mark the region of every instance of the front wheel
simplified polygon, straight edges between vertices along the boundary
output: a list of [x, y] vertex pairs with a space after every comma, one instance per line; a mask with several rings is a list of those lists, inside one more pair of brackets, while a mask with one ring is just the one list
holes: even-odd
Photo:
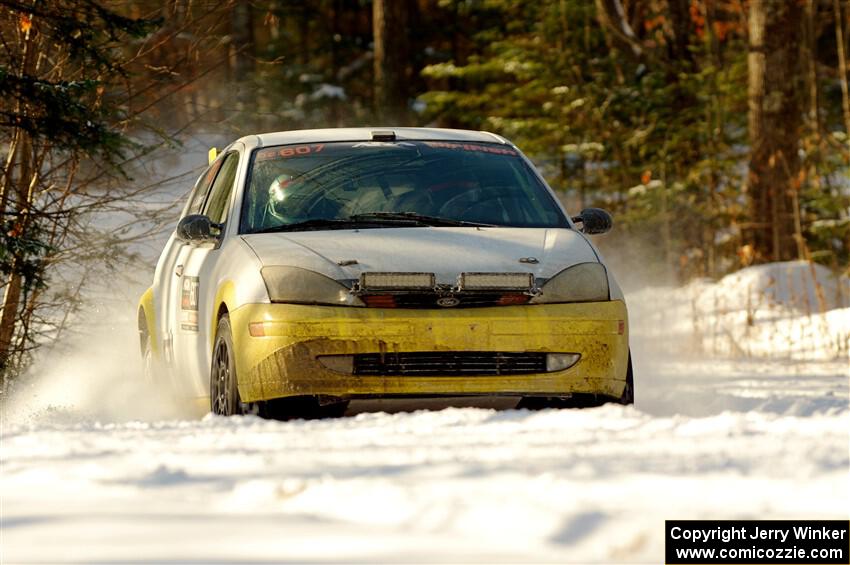
[[214, 344], [210, 378], [210, 408], [212, 413], [225, 416], [240, 415], [244, 413], [244, 408], [238, 392], [233, 342], [231, 326], [228, 315], [224, 315], [219, 321]]

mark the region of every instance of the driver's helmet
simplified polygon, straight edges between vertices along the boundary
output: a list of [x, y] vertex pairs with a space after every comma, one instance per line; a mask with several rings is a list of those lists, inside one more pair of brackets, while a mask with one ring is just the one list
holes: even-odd
[[293, 177], [285, 173], [276, 177], [269, 187], [268, 192], [268, 202], [267, 207], [269, 214], [281, 220], [286, 220], [285, 205], [288, 194], [288, 187]]

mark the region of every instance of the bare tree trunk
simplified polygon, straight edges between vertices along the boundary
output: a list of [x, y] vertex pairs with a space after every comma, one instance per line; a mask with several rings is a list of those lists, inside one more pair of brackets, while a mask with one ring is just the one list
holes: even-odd
[[238, 2], [234, 5], [230, 23], [233, 54], [232, 53], [233, 75], [237, 90], [236, 99], [239, 109], [252, 108], [255, 104], [255, 90], [249, 82], [255, 69], [255, 42], [253, 24], [253, 10], [250, 2]]
[[[30, 204], [32, 177], [35, 173], [32, 169], [32, 149], [29, 132], [19, 127], [13, 136], [14, 148], [8, 159], [2, 198], [3, 202], [2, 217], [13, 217], [15, 223], [12, 229], [21, 234], [26, 233]], [[5, 379], [9, 362], [14, 352], [12, 345], [19, 314], [23, 284], [22, 270], [24, 258], [19, 253], [14, 256], [6, 285], [0, 317], [0, 391], [5, 389]], [[32, 28], [25, 34], [20, 73], [24, 76], [33, 76], [37, 61], [35, 44], [37, 33], [36, 28]], [[26, 112], [26, 108], [19, 100], [17, 110], [19, 114]], [[15, 191], [14, 199], [9, 198], [9, 186]], [[16, 168], [18, 175], [13, 174]]]
[[[9, 278], [4, 295], [2, 311], [0, 311], [0, 377], [4, 377], [5, 371], [12, 353], [12, 345], [17, 319], [22, 287], [21, 275], [13, 273]], [[13, 268], [20, 268], [19, 259], [13, 260]], [[0, 385], [0, 392], [4, 387]]]
[[690, 14], [690, 2], [687, 0], [668, 0], [668, 13], [670, 17], [671, 25], [671, 29], [673, 36], [669, 44], [670, 46], [671, 59], [675, 61], [683, 62], [691, 66], [693, 65], [693, 54], [690, 49], [689, 33], [692, 22]]
[[[719, 77], [714, 72], [709, 82], [709, 102], [706, 106], [706, 129], [705, 133], [707, 154], [710, 163], [707, 186], [708, 192], [708, 200], [718, 212], [724, 208], [723, 198], [720, 193], [720, 173], [721, 167], [717, 161], [721, 153], [720, 146], [721, 132], [725, 131], [724, 123], [723, 102], [724, 95], [719, 86]], [[722, 68], [723, 63], [718, 36], [715, 31], [716, 14], [717, 6], [713, 3], [706, 3], [704, 11], [706, 22], [707, 39], [706, 44], [709, 54], [711, 63], [718, 69]], [[709, 246], [707, 273], [709, 277], [717, 277], [718, 253], [716, 247], [717, 234], [716, 221], [706, 222], [706, 228], [710, 233], [708, 238]]]
[[675, 269], [673, 255], [671, 221], [669, 210], [667, 163], [667, 142], [665, 141], [661, 167], [661, 181], [662, 185], [660, 189], [661, 201], [662, 239], [664, 250], [664, 262], [666, 283], [673, 283], [673, 274]]
[[602, 25], [608, 32], [607, 36], [614, 46], [626, 54], [638, 59], [643, 57], [644, 53], [638, 39], [627, 20], [623, 6], [620, 0], [596, 0], [597, 16]]
[[798, 256], [798, 243], [795, 239], [795, 192], [799, 189], [801, 165], [798, 152], [802, 123], [802, 99], [798, 82], [799, 52], [801, 33], [802, 10], [800, 3], [781, 0], [751, 0], [749, 13], [748, 98], [749, 113], [748, 120], [751, 147], [747, 190], [751, 223], [747, 237], [754, 249], [756, 261], [776, 261], [789, 260]]
[[806, 79], [808, 95], [808, 115], [812, 126], [812, 130], [817, 136], [820, 142], [820, 121], [819, 98], [817, 72], [817, 44], [816, 7], [815, 0], [806, 0], [805, 11], [805, 42], [806, 64]]
[[377, 118], [388, 124], [406, 124], [408, 116], [407, 107], [407, 26], [408, 12], [406, 0], [374, 0], [373, 5], [374, 69], [374, 102]]
[[842, 95], [842, 107], [845, 126], [845, 130], [850, 136], [850, 93], [848, 93], [847, 65], [845, 44], [843, 28], [843, 19], [842, 12], [839, 0], [833, 0], [833, 7], [835, 18], [835, 31], [838, 55], [839, 69], [839, 76]]

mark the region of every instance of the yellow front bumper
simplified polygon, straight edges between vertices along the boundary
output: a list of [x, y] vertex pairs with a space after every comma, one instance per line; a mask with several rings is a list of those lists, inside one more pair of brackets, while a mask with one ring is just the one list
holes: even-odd
[[[297, 395], [328, 395], [344, 397], [394, 395], [475, 395], [508, 394], [553, 395], [578, 392], [619, 397], [624, 390], [628, 355], [627, 311], [622, 300], [596, 303], [511, 306], [448, 310], [416, 310], [315, 306], [280, 304], [249, 304], [230, 312], [240, 395], [247, 402]], [[508, 376], [360, 376], [330, 371], [315, 359], [321, 355], [417, 351], [447, 351], [572, 352], [581, 354], [581, 360], [571, 368], [557, 372]], [[249, 323], [263, 322], [264, 337], [251, 337]]]

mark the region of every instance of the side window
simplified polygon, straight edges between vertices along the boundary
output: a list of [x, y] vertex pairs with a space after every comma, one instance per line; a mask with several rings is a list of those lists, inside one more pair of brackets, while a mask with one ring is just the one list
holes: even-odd
[[209, 188], [219, 169], [223, 161], [220, 160], [213, 163], [198, 180], [190, 196], [190, 202], [186, 213], [187, 215], [200, 213]]
[[238, 152], [233, 152], [225, 157], [219, 173], [216, 177], [211, 189], [210, 194], [205, 206], [205, 213], [214, 223], [223, 223], [226, 219], [228, 211], [228, 206], [236, 175], [239, 158]]

